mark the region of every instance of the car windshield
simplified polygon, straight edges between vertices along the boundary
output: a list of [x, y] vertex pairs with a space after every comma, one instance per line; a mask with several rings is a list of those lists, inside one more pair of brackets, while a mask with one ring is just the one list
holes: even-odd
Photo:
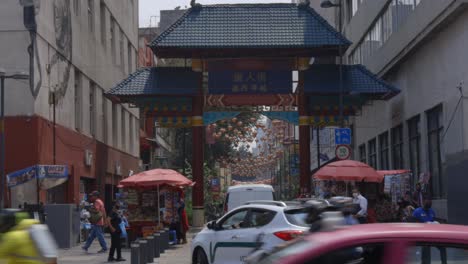
[[285, 214], [287, 221], [291, 224], [303, 227], [308, 227], [311, 225], [307, 223], [307, 218], [309, 213], [304, 209], [299, 209], [301, 210], [285, 210]]
[[259, 262], [259, 264], [265, 264], [276, 263], [276, 261], [282, 258], [289, 256], [294, 255], [303, 251], [311, 249], [313, 246], [309, 241], [303, 240], [299, 240], [287, 245], [284, 247], [278, 248], [278, 250], [273, 252], [273, 253], [264, 259]]

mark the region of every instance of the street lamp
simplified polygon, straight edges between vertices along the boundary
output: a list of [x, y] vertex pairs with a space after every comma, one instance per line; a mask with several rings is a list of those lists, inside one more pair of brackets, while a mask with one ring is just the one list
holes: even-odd
[[29, 74], [23, 72], [19, 73], [7, 74], [5, 70], [0, 68], [0, 97], [1, 95], [0, 102], [0, 142], [1, 146], [0, 167], [0, 178], [1, 176], [0, 185], [0, 208], [2, 208], [3, 210], [4, 204], [5, 178], [5, 134], [4, 115], [5, 95], [4, 91], [5, 83], [5, 79], [9, 79], [24, 80], [29, 79]]
[[[343, 65], [342, 46], [343, 45], [339, 44], [339, 123], [340, 127], [344, 127], [343, 105]], [[342, 31], [342, 4], [341, 0], [338, 0], [338, 3], [334, 3], [329, 0], [325, 0], [321, 2], [320, 6], [323, 8], [331, 8], [338, 7], [339, 11], [339, 20], [338, 24], [339, 28], [339, 32], [341, 35]]]

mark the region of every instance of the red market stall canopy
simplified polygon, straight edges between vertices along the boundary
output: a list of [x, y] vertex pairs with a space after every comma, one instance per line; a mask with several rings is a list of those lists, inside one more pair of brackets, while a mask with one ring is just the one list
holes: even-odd
[[366, 164], [357, 161], [349, 160], [344, 160], [340, 161], [333, 162], [323, 167], [319, 170], [313, 175], [314, 178], [320, 180], [352, 181], [363, 182], [369, 182], [380, 183], [384, 180], [384, 176], [380, 174], [374, 169]]
[[154, 169], [152, 170], [146, 171], [136, 174], [121, 181], [120, 184], [124, 187], [154, 187], [163, 185], [182, 186], [193, 186], [195, 182], [193, 182], [178, 172], [173, 170], [167, 169]]
[[397, 175], [402, 174], [406, 174], [412, 172], [409, 170], [380, 170], [376, 172], [378, 173], [384, 177], [384, 176]]

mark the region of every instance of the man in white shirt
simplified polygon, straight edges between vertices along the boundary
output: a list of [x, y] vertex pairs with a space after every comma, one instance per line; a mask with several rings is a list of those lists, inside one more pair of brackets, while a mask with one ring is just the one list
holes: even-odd
[[355, 204], [359, 204], [360, 208], [360, 209], [355, 216], [361, 224], [367, 223], [367, 212], [368, 202], [366, 198], [361, 195], [360, 191], [356, 188], [354, 188], [353, 191], [353, 203]]

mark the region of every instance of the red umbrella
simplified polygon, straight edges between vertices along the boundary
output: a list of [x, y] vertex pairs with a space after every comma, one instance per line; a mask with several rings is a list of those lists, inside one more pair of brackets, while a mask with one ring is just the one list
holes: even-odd
[[165, 184], [177, 186], [191, 186], [195, 183], [190, 180], [178, 172], [173, 170], [167, 169], [155, 169], [146, 171], [136, 174], [121, 181], [120, 184], [125, 187], [152, 187], [159, 186]]
[[357, 161], [349, 160], [344, 160], [340, 161], [333, 162], [323, 167], [312, 176], [320, 180], [331, 180], [344, 181], [375, 182], [379, 183], [382, 182], [384, 177], [377, 172], [376, 170], [366, 164]]
[[409, 170], [380, 170], [376, 172], [383, 176], [395, 175], [402, 174], [406, 174], [412, 172]]

